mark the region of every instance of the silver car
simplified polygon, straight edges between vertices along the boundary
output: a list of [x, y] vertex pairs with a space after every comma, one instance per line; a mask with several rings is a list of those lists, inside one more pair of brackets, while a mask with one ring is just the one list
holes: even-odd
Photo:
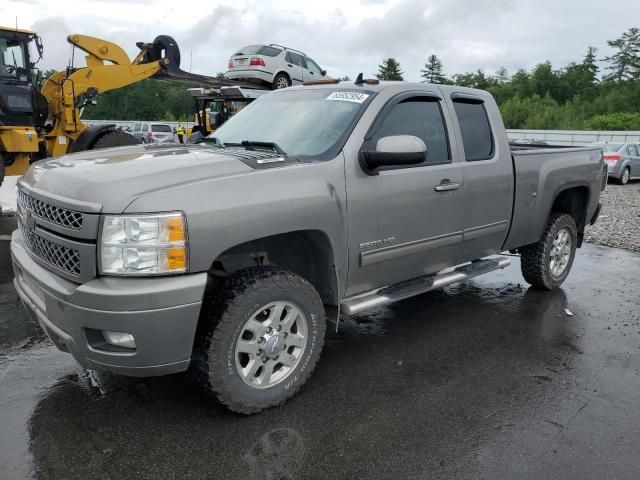
[[627, 184], [629, 180], [640, 179], [640, 144], [635, 143], [615, 142], [596, 142], [589, 146], [597, 146], [603, 148], [604, 158], [608, 167], [608, 176], [623, 185]]
[[274, 89], [284, 88], [312, 80], [332, 78], [326, 76], [326, 70], [321, 69], [318, 64], [302, 52], [276, 44], [268, 45], [250, 45], [239, 50], [230, 57], [228, 64], [228, 70], [225, 74], [226, 78], [234, 80], [240, 80], [268, 84]]
[[150, 123], [137, 123], [134, 125], [132, 133], [139, 143], [157, 143], [161, 144], [168, 143], [174, 143], [174, 133], [172, 127], [168, 124], [148, 122]]

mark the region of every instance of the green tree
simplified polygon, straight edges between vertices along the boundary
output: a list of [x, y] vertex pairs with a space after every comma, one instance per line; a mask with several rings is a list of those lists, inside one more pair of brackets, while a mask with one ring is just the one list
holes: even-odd
[[630, 28], [627, 32], [623, 33], [620, 37], [614, 40], [607, 41], [607, 44], [615, 50], [612, 55], [603, 59], [611, 64], [606, 68], [612, 72], [609, 75], [605, 76], [605, 80], [620, 82], [626, 80], [636, 80], [640, 79], [640, 28]]
[[443, 65], [441, 60], [434, 54], [431, 54], [428, 58], [426, 63], [424, 67], [421, 71], [422, 83], [426, 82], [430, 83], [441, 84], [447, 83], [447, 80], [443, 73]]
[[401, 71], [399, 62], [395, 58], [390, 57], [385, 59], [379, 67], [379, 73], [375, 76], [380, 80], [403, 81], [403, 72]]

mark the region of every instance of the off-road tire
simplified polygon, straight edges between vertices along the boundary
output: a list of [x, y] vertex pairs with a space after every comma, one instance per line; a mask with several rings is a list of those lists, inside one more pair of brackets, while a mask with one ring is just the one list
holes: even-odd
[[272, 89], [274, 90], [283, 88], [287, 88], [283, 86], [283, 79], [286, 80], [287, 86], [291, 86], [292, 82], [288, 75], [286, 73], [280, 72], [275, 76], [273, 81], [272, 84]]
[[621, 185], [625, 185], [629, 182], [630, 176], [630, 171], [629, 167], [625, 167], [625, 168], [622, 173], [618, 182]]
[[121, 131], [116, 130], [106, 133], [98, 138], [94, 143], [91, 148], [91, 150], [114, 147], [135, 145], [138, 143], [134, 137], [128, 133]]
[[[324, 308], [319, 294], [310, 283], [296, 274], [271, 268], [256, 267], [239, 271], [222, 281], [221, 285], [211, 290], [205, 298], [192, 358], [191, 369], [198, 383], [221, 403], [234, 412], [245, 414], [255, 413], [267, 408], [280, 405], [296, 394], [311, 374], [320, 356], [324, 342], [326, 323]], [[270, 302], [280, 300], [293, 302], [302, 310], [308, 321], [308, 340], [300, 360], [290, 374], [282, 382], [267, 388], [255, 388], [246, 384], [237, 372], [235, 364], [235, 344], [246, 322], [255, 312]]]
[[[521, 271], [524, 278], [528, 283], [535, 287], [548, 290], [552, 290], [560, 286], [569, 274], [574, 260], [577, 244], [577, 229], [575, 221], [572, 216], [564, 213], [552, 213], [540, 241], [534, 244], [529, 245], [520, 249], [521, 255]], [[553, 242], [559, 231], [565, 227], [569, 233], [571, 240], [571, 248], [569, 261], [564, 270], [560, 275], [556, 277], [551, 273], [550, 264], [550, 254]]]

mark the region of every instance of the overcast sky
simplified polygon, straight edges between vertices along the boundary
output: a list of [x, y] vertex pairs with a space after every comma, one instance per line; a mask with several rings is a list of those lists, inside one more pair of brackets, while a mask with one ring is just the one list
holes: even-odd
[[61, 69], [67, 64], [70, 52], [65, 36], [71, 33], [80, 33], [104, 38], [118, 43], [132, 56], [136, 54], [136, 41], [151, 42], [156, 35], [167, 34], [175, 37], [182, 53], [182, 68], [188, 70], [192, 54], [192, 72], [211, 74], [226, 70], [228, 56], [245, 45], [260, 43], [279, 43], [305, 51], [334, 77], [348, 75], [353, 78], [360, 72], [373, 75], [382, 59], [391, 56], [399, 60], [407, 80], [417, 80], [428, 55], [434, 53], [442, 59], [447, 74], [483, 69], [491, 73], [503, 65], [511, 73], [520, 68], [529, 68], [548, 59], [557, 67], [581, 60], [588, 45], [597, 46], [600, 55], [608, 54], [606, 40], [613, 39], [632, 26], [640, 26], [640, 0], [582, 0], [315, 0], [311, 2], [288, 0], [185, 1], [165, 0], [150, 2], [141, 0], [1, 0], [0, 5], [0, 24], [13, 26], [17, 18], [19, 27], [33, 29], [42, 36], [45, 48], [41, 69]]

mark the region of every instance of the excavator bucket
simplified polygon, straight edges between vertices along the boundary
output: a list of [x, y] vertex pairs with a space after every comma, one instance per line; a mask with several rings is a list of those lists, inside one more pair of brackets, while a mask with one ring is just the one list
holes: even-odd
[[162, 80], [176, 81], [194, 85], [213, 87], [219, 87], [230, 86], [250, 88], [260, 88], [253, 84], [233, 81], [195, 74], [185, 71], [180, 68], [181, 55], [177, 42], [171, 36], [165, 35], [158, 35], [152, 43], [137, 42], [137, 46], [142, 50], [142, 55], [141, 64], [154, 62], [158, 61], [162, 68], [151, 78]]

